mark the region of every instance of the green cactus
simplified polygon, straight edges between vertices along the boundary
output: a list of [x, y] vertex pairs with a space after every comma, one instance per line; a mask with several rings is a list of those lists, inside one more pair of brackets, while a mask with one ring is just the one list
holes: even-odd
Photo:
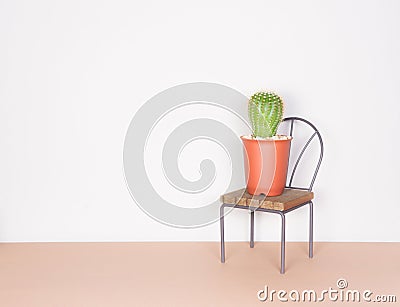
[[258, 92], [251, 96], [249, 101], [248, 108], [249, 119], [251, 123], [253, 131], [252, 137], [263, 137], [263, 138], [275, 136], [279, 125], [283, 118], [283, 113], [284, 107], [283, 102], [281, 97], [276, 94], [272, 92]]

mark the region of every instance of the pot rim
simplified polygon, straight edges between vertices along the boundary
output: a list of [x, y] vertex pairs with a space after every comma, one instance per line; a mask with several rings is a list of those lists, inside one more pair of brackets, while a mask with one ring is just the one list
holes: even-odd
[[285, 139], [255, 139], [248, 135], [243, 135], [239, 137], [243, 140], [249, 141], [264, 142], [281, 142], [290, 141], [294, 138], [291, 136], [289, 136], [281, 134], [278, 136], [284, 136], [287, 138]]

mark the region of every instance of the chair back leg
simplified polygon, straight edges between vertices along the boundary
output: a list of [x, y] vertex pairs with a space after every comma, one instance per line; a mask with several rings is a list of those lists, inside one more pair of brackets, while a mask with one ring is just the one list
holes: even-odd
[[254, 210], [251, 210], [250, 215], [250, 248], [253, 248], [254, 246]]
[[314, 202], [310, 201], [309, 206], [309, 258], [313, 258], [313, 203]]

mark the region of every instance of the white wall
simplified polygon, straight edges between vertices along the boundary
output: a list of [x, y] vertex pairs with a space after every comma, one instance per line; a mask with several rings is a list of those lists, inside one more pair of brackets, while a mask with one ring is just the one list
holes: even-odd
[[[400, 167], [397, 131], [400, 109], [400, 34], [400, 1], [207, 1], [101, 1], [87, 0], [65, 1], [17, 1], [0, 1], [0, 241], [198, 241], [219, 240], [218, 224], [190, 230], [172, 228], [158, 223], [148, 217], [133, 203], [125, 184], [122, 166], [122, 154], [125, 132], [134, 113], [145, 101], [160, 91], [178, 84], [197, 81], [217, 82], [232, 87], [248, 95], [260, 89], [273, 89], [286, 98], [286, 115], [299, 115], [309, 118], [319, 127], [325, 139], [326, 155], [316, 186], [315, 239], [325, 241], [400, 241], [398, 189]], [[244, 240], [248, 238], [247, 213], [237, 212], [227, 217], [227, 240]], [[306, 210], [288, 215], [288, 240], [306, 240], [307, 214]], [[275, 240], [279, 237], [278, 217], [258, 215], [257, 240]]]

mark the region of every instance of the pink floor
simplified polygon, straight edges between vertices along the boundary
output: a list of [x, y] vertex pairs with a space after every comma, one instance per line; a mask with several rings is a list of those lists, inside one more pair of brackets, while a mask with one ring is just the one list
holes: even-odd
[[[264, 302], [258, 301], [257, 292], [267, 286], [269, 290], [301, 291], [307, 289], [319, 292], [330, 287], [337, 289], [337, 279], [345, 278], [349, 289], [362, 291], [368, 289], [372, 291], [371, 300], [375, 299], [376, 295], [397, 295], [397, 303], [368, 303], [368, 306], [398, 306], [400, 299], [400, 243], [315, 243], [314, 259], [307, 258], [307, 243], [287, 243], [287, 262], [285, 275], [279, 274], [279, 243], [256, 243], [254, 249], [250, 249], [247, 243], [227, 243], [227, 257], [225, 265], [219, 262], [219, 243], [205, 243], [0, 243], [0, 306], [10, 307], [15, 306], [39, 307], [54, 306], [193, 306], [228, 306], [293, 305], [291, 301], [284, 303], [275, 298], [272, 302], [268, 299]], [[327, 304], [340, 305], [340, 302], [331, 302], [326, 298], [324, 302], [314, 302], [316, 306]], [[342, 303], [350, 306], [358, 303]], [[306, 304], [296, 302], [296, 306]]]

